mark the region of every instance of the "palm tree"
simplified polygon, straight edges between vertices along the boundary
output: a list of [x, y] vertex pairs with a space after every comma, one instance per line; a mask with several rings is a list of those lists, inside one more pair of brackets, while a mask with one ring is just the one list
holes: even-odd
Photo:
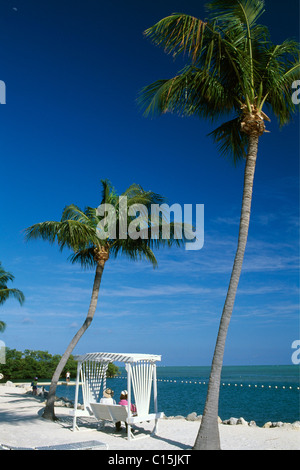
[[172, 14], [145, 31], [145, 35], [175, 57], [184, 53], [189, 62], [176, 76], [170, 79], [159, 80], [145, 87], [141, 92], [139, 99], [146, 115], [173, 112], [185, 116], [193, 115], [213, 121], [224, 117], [227, 122], [220, 124], [211, 134], [221, 153], [232, 157], [235, 163], [241, 160], [245, 160], [244, 184], [240, 222], [238, 244], [227, 294], [222, 314], [212, 363], [207, 397], [201, 425], [193, 449], [220, 449], [220, 443], [218, 425], [218, 407], [220, 383], [226, 336], [233, 309], [246, 246], [250, 217], [254, 175], [258, 149], [259, 140], [266, 131], [265, 121], [270, 120], [263, 110], [264, 106], [272, 111], [281, 126], [289, 122], [296, 108], [292, 100], [292, 83], [299, 75], [299, 45], [293, 40], [287, 39], [281, 44], [273, 44], [267, 27], [257, 23], [264, 10], [264, 0], [212, 0], [206, 6], [209, 18], [205, 21], [183, 14]]
[[[96, 268], [90, 304], [85, 321], [73, 338], [61, 358], [52, 378], [46, 405], [43, 415], [46, 419], [55, 420], [54, 405], [57, 383], [67, 361], [76, 345], [93, 320], [97, 304], [101, 281], [105, 265], [110, 257], [116, 257], [121, 254], [134, 261], [142, 259], [149, 261], [156, 268], [157, 261], [152, 249], [157, 248], [161, 245], [181, 245], [185, 238], [179, 239], [177, 235], [177, 224], [173, 222], [169, 223], [170, 235], [168, 240], [161, 236], [164, 219], [162, 214], [152, 216], [151, 209], [152, 204], [160, 205], [165, 202], [163, 197], [150, 191], [143, 190], [139, 185], [133, 184], [119, 197], [109, 182], [106, 180], [102, 182], [102, 200], [100, 206], [105, 209], [102, 215], [98, 209], [88, 207], [83, 211], [73, 204], [65, 208], [60, 221], [48, 221], [36, 224], [26, 229], [26, 240], [41, 238], [52, 243], [57, 242], [61, 250], [67, 248], [73, 251], [69, 259], [73, 263], [79, 262], [83, 268]], [[139, 217], [139, 225], [140, 236], [132, 237], [130, 233], [132, 222], [136, 228], [136, 220], [132, 214], [136, 209], [139, 213], [144, 210], [144, 214]], [[109, 228], [109, 217], [114, 218], [105, 211], [113, 207], [116, 224]], [[155, 236], [150, 236], [152, 228], [158, 229]], [[126, 206], [124, 212], [124, 201], [126, 201]], [[123, 232], [126, 225], [126, 233]]]
[[[8, 289], [7, 284], [9, 281], [13, 282], [14, 278], [13, 274], [9, 272], [5, 271], [0, 262], [0, 305], [4, 304], [4, 302], [8, 299], [13, 297], [14, 298], [19, 301], [20, 304], [22, 305], [25, 299], [23, 292], [22, 292], [18, 289], [9, 288]], [[6, 326], [5, 322], [1, 321], [0, 322], [0, 332], [3, 332], [5, 330]]]

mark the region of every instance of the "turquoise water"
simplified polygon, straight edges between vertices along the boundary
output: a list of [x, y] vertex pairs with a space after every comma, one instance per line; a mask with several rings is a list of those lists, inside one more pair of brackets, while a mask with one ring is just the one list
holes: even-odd
[[[269, 421], [275, 421], [292, 422], [300, 420], [300, 403], [299, 399], [300, 367], [295, 365], [289, 366], [224, 366], [222, 374], [219, 408], [219, 415], [222, 420], [232, 417], [242, 417], [248, 421], [253, 420], [260, 426]], [[186, 415], [194, 411], [202, 415], [205, 403], [210, 367], [157, 367], [158, 408], [168, 416]], [[121, 374], [120, 378], [107, 379], [107, 386], [115, 390], [115, 396], [118, 400], [120, 391], [127, 388], [126, 374], [124, 369], [120, 368]], [[74, 400], [75, 392], [75, 386], [58, 386], [56, 395], [67, 397]], [[81, 389], [78, 401], [82, 403]], [[153, 402], [150, 406], [153, 410]]]

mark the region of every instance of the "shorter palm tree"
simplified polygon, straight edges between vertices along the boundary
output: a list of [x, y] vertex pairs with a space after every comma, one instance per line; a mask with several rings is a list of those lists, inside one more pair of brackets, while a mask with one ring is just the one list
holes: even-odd
[[[166, 226], [163, 216], [151, 218], [151, 208], [153, 204], [160, 205], [166, 201], [163, 197], [150, 191], [145, 191], [139, 185], [133, 184], [120, 197], [106, 179], [102, 183], [102, 199], [100, 207], [104, 208], [113, 207], [115, 220], [115, 237], [108, 229], [109, 216], [102, 217], [97, 209], [88, 207], [83, 211], [74, 205], [67, 206], [64, 210], [60, 221], [48, 221], [36, 224], [26, 229], [26, 240], [41, 238], [52, 243], [57, 242], [61, 250], [68, 248], [73, 252], [69, 258], [72, 263], [79, 262], [83, 268], [96, 268], [90, 304], [85, 321], [71, 341], [63, 355], [53, 375], [43, 416], [45, 419], [55, 420], [54, 408], [55, 394], [58, 380], [69, 357], [78, 342], [91, 323], [95, 313], [103, 271], [106, 263], [110, 257], [116, 257], [121, 254], [133, 260], [144, 259], [148, 261], [156, 268], [157, 261], [152, 249], [161, 245], [181, 245], [185, 238], [180, 239], [177, 235], [177, 223], [169, 223], [169, 239], [162, 238], [162, 228]], [[140, 237], [130, 237], [130, 228], [137, 220], [131, 214], [137, 210], [141, 212], [144, 208], [144, 214], [138, 218], [140, 223]], [[156, 233], [156, 237], [150, 237], [150, 231]], [[185, 230], [186, 239], [190, 239], [190, 235]], [[124, 212], [124, 201], [126, 201], [126, 209]], [[127, 227], [125, 234], [123, 228]]]
[[[12, 273], [5, 271], [0, 262], [0, 305], [4, 304], [6, 300], [10, 298], [14, 298], [19, 301], [21, 305], [24, 303], [25, 299], [23, 292], [18, 289], [10, 288], [7, 287], [7, 283], [10, 281], [12, 282], [14, 281], [14, 277]], [[6, 326], [5, 322], [1, 321], [0, 322], [0, 332], [3, 332], [5, 330]]]

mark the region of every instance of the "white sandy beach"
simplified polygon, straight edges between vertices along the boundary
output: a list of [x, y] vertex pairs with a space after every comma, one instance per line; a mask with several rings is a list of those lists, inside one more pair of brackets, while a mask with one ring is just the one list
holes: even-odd
[[[79, 418], [79, 431], [72, 432], [72, 419], [69, 408], [56, 407], [56, 414], [59, 418], [59, 422], [52, 422], [42, 419], [41, 415], [44, 405], [40, 399], [27, 394], [19, 387], [0, 386], [0, 445], [12, 447], [34, 448], [38, 447], [86, 441], [96, 440], [106, 444], [109, 451], [121, 450], [144, 450], [175, 451], [190, 450], [194, 443], [199, 427], [199, 421], [190, 422], [184, 419], [160, 419], [157, 436], [150, 436], [153, 423], [145, 423], [145, 426], [138, 426], [137, 435], [149, 435], [146, 437], [127, 441], [125, 429], [117, 434], [113, 425], [107, 424], [99, 429], [96, 422], [90, 419]], [[220, 424], [221, 446], [223, 450], [300, 450], [300, 427], [289, 425], [272, 428], [264, 428], [241, 425], [230, 425]]]

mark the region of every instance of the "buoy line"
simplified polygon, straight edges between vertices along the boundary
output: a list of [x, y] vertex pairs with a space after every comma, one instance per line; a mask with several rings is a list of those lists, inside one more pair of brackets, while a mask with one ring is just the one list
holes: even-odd
[[[283, 385], [284, 386], [278, 385], [250, 384], [234, 383], [230, 383], [222, 382], [221, 385], [224, 386], [244, 387], [247, 388], [256, 388], [275, 389], [279, 389], [300, 390], [300, 387]], [[174, 383], [206, 385], [208, 384], [208, 381], [199, 381], [167, 379], [157, 379], [157, 382]], [[128, 379], [125, 377], [116, 377], [114, 378], [123, 379]]]

